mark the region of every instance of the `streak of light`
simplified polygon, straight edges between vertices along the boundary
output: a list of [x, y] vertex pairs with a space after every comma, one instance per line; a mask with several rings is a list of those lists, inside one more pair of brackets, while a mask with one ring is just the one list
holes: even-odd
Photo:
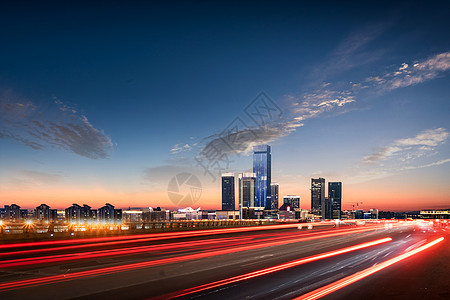
[[232, 253], [257, 249], [261, 248], [288, 244], [302, 241], [352, 234], [375, 229], [359, 228], [361, 229], [348, 230], [343, 232], [324, 234], [318, 236], [304, 237], [287, 241], [281, 240], [282, 241], [254, 243], [249, 245], [218, 250], [202, 252], [200, 253], [184, 255], [156, 260], [122, 265], [77, 272], [36, 278], [23, 280], [0, 283], [0, 291], [8, 290], [45, 284], [53, 283], [70, 280], [85, 278], [93, 276], [105, 275], [120, 272], [129, 271], [161, 265], [193, 260]]
[[165, 251], [173, 249], [184, 250], [194, 247], [200, 247], [210, 245], [218, 245], [222, 247], [225, 242], [227, 246], [233, 246], [240, 245], [251, 240], [251, 238], [242, 238], [237, 242], [232, 243], [237, 239], [229, 238], [218, 239], [195, 241], [183, 242], [168, 244], [146, 246], [117, 249], [112, 249], [86, 252], [63, 254], [50, 256], [36, 257], [0, 261], [0, 267], [5, 268], [30, 265], [45, 264], [56, 262], [84, 259], [89, 259], [110, 256], [126, 255], [142, 253], [147, 253], [151, 251]]
[[400, 255], [376, 265], [354, 274], [315, 290], [294, 299], [295, 300], [309, 300], [318, 299], [324, 296], [336, 291], [349, 285], [364, 278], [388, 267], [405, 259], [421, 252], [443, 241], [445, 237], [441, 237], [420, 247]]
[[[89, 248], [101, 246], [116, 246], [139, 242], [139, 243], [152, 241], [159, 240], [159, 238], [149, 237], [151, 238], [141, 238], [137, 240], [114, 241], [110, 242], [97, 243], [76, 245], [59, 247], [26, 250], [14, 251], [0, 253], [0, 257], [14, 256], [21, 255], [33, 255], [39, 253], [52, 252], [72, 250], [79, 249]], [[300, 234], [303, 236], [320, 235], [325, 233], [323, 232], [309, 232]], [[354, 228], [344, 228], [342, 229], [334, 229], [334, 232], [339, 232], [349, 230], [354, 230]], [[291, 235], [296, 237], [300, 236], [298, 232], [293, 233], [287, 233], [284, 235]], [[259, 237], [265, 237], [272, 236], [269, 234], [262, 235], [257, 236]], [[271, 238], [274, 240], [285, 238], [282, 235], [281, 237]], [[376, 226], [366, 226], [367, 229], [371, 229]], [[41, 259], [38, 256], [36, 259], [37, 260]], [[2, 262], [6, 263], [7, 261]]]
[[15, 248], [56, 245], [69, 244], [94, 243], [100, 242], [124, 240], [148, 238], [152, 237], [157, 240], [186, 237], [194, 237], [208, 235], [222, 234], [242, 232], [255, 231], [268, 230], [292, 228], [297, 228], [299, 223], [293, 223], [291, 224], [273, 225], [269, 225], [249, 227], [243, 227], [220, 229], [213, 229], [189, 231], [180, 232], [160, 233], [121, 236], [111, 237], [91, 238], [75, 239], [71, 239], [52, 241], [28, 242], [20, 243], [4, 244], [0, 245], [0, 250], [4, 249]]
[[297, 266], [311, 262], [354, 251], [373, 246], [388, 242], [392, 240], [392, 238], [388, 237], [364, 243], [363, 243], [348, 247], [311, 256], [275, 266], [244, 274], [210, 283], [191, 288], [190, 288], [155, 298], [156, 299], [168, 299], [175, 298], [202, 291], [214, 288], [261, 276]]

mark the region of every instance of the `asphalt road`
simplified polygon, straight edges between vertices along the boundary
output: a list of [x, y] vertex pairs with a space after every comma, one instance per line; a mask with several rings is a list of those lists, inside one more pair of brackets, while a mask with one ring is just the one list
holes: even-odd
[[[101, 241], [51, 245], [0, 249], [0, 299], [140, 299], [157, 298], [164, 299], [175, 295], [179, 291], [253, 272], [303, 258], [390, 236], [393, 241], [307, 263], [269, 274], [185, 295], [179, 298], [226, 299], [291, 299], [402, 253], [445, 233], [439, 232], [414, 230], [413, 226], [399, 225], [389, 228], [382, 224], [361, 226], [342, 226], [336, 229], [330, 225], [317, 230], [299, 229], [295, 228], [205, 235], [196, 237], [194, 233], [180, 237], [171, 237], [161, 240], [132, 239], [125, 241]], [[365, 295], [364, 291], [369, 290], [372, 299], [378, 299], [380, 288], [370, 290], [366, 286], [385, 281], [386, 277], [376, 274], [330, 295], [333, 299], [348, 298], [347, 290]], [[415, 266], [414, 261], [418, 260], [418, 267], [412, 270], [427, 277], [427, 266], [420, 263], [420, 259], [429, 254], [425, 253], [408, 259], [408, 263]], [[391, 267], [400, 279], [409, 277], [400, 265]], [[435, 257], [441, 257], [444, 247], [440, 246], [427, 251], [435, 251]], [[444, 288], [435, 295], [445, 294], [445, 287], [435, 284], [434, 288]], [[387, 268], [380, 273], [389, 272]], [[402, 297], [401, 290], [397, 296]]]

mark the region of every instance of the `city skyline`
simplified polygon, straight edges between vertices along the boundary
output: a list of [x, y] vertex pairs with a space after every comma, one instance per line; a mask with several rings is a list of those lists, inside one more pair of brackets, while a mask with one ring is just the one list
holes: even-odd
[[[0, 4], [2, 46], [0, 67], [0, 206], [13, 204], [33, 208], [43, 203], [56, 208], [64, 208], [76, 203], [101, 207], [107, 202], [119, 207], [177, 207], [168, 196], [168, 182], [180, 173], [194, 174], [201, 182], [201, 196], [192, 206], [219, 210], [221, 203], [221, 172], [252, 173], [252, 150], [255, 145], [271, 145], [272, 181], [279, 183], [279, 201], [287, 195], [300, 195], [303, 209], [310, 209], [311, 178], [325, 178], [327, 182], [342, 182], [342, 210], [351, 209], [353, 202], [363, 202], [363, 209], [402, 211], [439, 208], [447, 209], [450, 202], [450, 100], [450, 42], [446, 37], [449, 26], [448, 5], [438, 2], [413, 3], [405, 2], [372, 4], [328, 3], [324, 6], [311, 3], [243, 3], [238, 12], [233, 5], [176, 3], [177, 10], [165, 3], [126, 5], [112, 2], [107, 9], [97, 3], [86, 9], [71, 2], [64, 5], [46, 2], [25, 6], [10, 1]], [[221, 171], [210, 159], [210, 147], [222, 151]], [[206, 171], [200, 163], [210, 166]]]

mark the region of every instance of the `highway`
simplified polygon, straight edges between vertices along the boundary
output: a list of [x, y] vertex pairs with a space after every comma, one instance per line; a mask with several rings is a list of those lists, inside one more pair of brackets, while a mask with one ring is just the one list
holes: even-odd
[[[293, 299], [299, 297], [313, 297], [316, 292], [328, 299], [344, 299], [359, 293], [361, 297], [376, 299], [380, 297], [380, 291], [389, 294], [395, 286], [392, 280], [386, 282], [386, 276], [393, 269], [397, 280], [406, 286], [408, 274], [414, 274], [413, 281], [420, 290], [424, 285], [424, 277], [437, 268], [443, 273], [447, 272], [449, 258], [448, 229], [442, 226], [438, 228], [414, 222], [339, 224], [332, 222], [315, 223], [312, 228], [305, 224], [291, 224], [150, 234], [84, 239], [75, 239], [7, 244], [0, 245], [0, 299], [217, 299]], [[446, 275], [433, 272], [434, 284], [428, 284], [430, 290], [421, 294], [447, 298], [448, 287], [441, 277]], [[414, 286], [396, 291], [398, 300], [415, 294]], [[400, 260], [399, 255], [410, 255]]]

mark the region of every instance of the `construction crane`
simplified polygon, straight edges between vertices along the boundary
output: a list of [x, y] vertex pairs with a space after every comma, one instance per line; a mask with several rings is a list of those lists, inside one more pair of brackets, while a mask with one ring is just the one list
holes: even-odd
[[363, 202], [347, 202], [348, 204], [352, 204], [353, 208], [353, 211], [355, 211], [355, 203], [358, 211], [359, 209], [359, 204], [363, 204]]

